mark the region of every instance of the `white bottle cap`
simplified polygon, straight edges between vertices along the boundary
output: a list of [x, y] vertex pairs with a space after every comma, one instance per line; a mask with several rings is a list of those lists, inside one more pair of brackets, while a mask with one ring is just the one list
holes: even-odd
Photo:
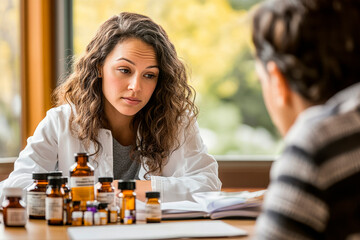
[[21, 188], [11, 187], [7, 187], [3, 189], [3, 194], [8, 197], [22, 197], [23, 191], [23, 189]]

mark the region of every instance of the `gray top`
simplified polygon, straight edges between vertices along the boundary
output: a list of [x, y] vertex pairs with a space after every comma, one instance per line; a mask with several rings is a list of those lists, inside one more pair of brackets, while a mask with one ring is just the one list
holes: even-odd
[[139, 179], [138, 177], [138, 173], [140, 169], [140, 164], [137, 162], [130, 159], [130, 155], [131, 147], [133, 146], [122, 146], [114, 137], [113, 139], [113, 169], [114, 179], [116, 180], [121, 179], [126, 180]]

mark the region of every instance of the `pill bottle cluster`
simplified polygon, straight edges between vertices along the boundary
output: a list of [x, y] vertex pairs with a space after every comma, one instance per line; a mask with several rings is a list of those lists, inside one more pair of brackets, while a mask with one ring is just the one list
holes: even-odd
[[[27, 219], [45, 219], [49, 225], [70, 225], [77, 226], [104, 225], [109, 223], [136, 224], [136, 180], [119, 180], [118, 185], [119, 194], [115, 195], [115, 190], [112, 185], [113, 177], [99, 177], [95, 188], [94, 168], [89, 163], [89, 156], [85, 153], [77, 153], [75, 156], [75, 164], [71, 167], [69, 172], [70, 180], [68, 186], [68, 177], [62, 176], [62, 172], [58, 171], [43, 173], [32, 173], [33, 184], [26, 189], [27, 207], [22, 199], [23, 191], [21, 188], [3, 188], [5, 199], [2, 204], [4, 222], [5, 226], [13, 226], [18, 227], [25, 226]], [[161, 221], [160, 192], [147, 192], [146, 195], [147, 200], [146, 205], [146, 223], [158, 223]]]

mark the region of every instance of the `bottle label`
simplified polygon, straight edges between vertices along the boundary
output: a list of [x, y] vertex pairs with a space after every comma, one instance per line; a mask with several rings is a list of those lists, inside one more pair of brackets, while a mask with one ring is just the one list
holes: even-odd
[[110, 211], [110, 222], [112, 223], [116, 223], [117, 221], [117, 212], [116, 211], [114, 212], [115, 211]]
[[161, 220], [161, 209], [160, 204], [146, 204], [145, 208], [146, 214], [146, 218], [160, 218]]
[[125, 210], [124, 214], [124, 218], [123, 223], [126, 224], [132, 224], [136, 222], [136, 211], [134, 210]]
[[71, 192], [73, 201], [91, 201], [95, 199], [94, 190], [94, 176], [88, 176], [84, 177], [72, 177], [70, 178], [71, 186]]
[[61, 197], [46, 197], [45, 201], [46, 211], [46, 220], [61, 219], [63, 219], [63, 198]]
[[114, 199], [115, 193], [113, 192], [98, 192], [97, 195], [97, 201], [98, 201], [102, 203], [106, 203], [110, 204], [114, 203]]
[[94, 186], [95, 182], [94, 181], [94, 176], [85, 176], [83, 177], [71, 177], [70, 180], [71, 188], [78, 187]]
[[45, 216], [45, 200], [46, 196], [45, 192], [27, 192], [27, 210], [28, 216]]
[[25, 208], [7, 208], [7, 225], [12, 226], [22, 226], [26, 224], [26, 212]]

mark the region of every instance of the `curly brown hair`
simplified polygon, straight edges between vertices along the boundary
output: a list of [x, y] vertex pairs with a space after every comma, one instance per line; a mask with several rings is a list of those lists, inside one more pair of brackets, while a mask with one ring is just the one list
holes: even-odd
[[76, 110], [71, 112], [70, 123], [72, 133], [80, 139], [88, 149], [91, 142], [95, 144], [96, 156], [103, 147], [97, 138], [99, 129], [106, 126], [107, 120], [104, 111], [104, 104], [102, 88], [102, 81], [99, 77], [99, 69], [104, 63], [105, 59], [118, 43], [130, 38], [137, 38], [152, 46], [155, 50], [159, 69], [159, 75], [157, 85], [151, 98], [145, 107], [136, 114], [132, 122], [132, 126], [137, 126], [136, 143], [132, 148], [131, 155], [132, 159], [147, 165], [147, 174], [160, 174], [167, 157], [181, 145], [178, 136], [180, 128], [187, 128], [198, 115], [198, 110], [194, 103], [195, 97], [195, 90], [187, 84], [188, 77], [185, 66], [179, 59], [174, 47], [163, 28], [148, 17], [139, 14], [123, 12], [110, 18], [101, 25], [95, 36], [88, 45], [85, 52], [75, 64], [73, 72], [64, 83], [57, 88], [52, 96], [56, 105], [69, 104]]

